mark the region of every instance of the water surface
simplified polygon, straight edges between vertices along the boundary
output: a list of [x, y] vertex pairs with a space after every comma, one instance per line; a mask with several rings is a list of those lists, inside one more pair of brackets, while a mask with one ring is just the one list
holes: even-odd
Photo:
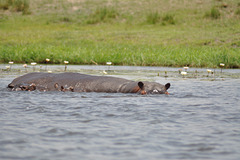
[[[37, 159], [69, 159], [73, 160], [86, 159], [92, 160], [95, 159], [130, 159], [143, 160], [148, 159], [152, 160], [157, 159], [193, 159], [236, 160], [240, 159], [240, 107], [239, 103], [240, 87], [240, 79], [222, 75], [217, 77], [188, 78], [184, 78], [178, 75], [176, 69], [170, 68], [143, 69], [139, 68], [125, 67], [128, 69], [112, 69], [117, 72], [111, 72], [111, 76], [121, 77], [133, 80], [147, 80], [159, 82], [164, 84], [170, 82], [172, 86], [169, 90], [170, 95], [142, 95], [117, 93], [113, 94], [105, 93], [85, 93], [63, 92], [41, 92], [37, 91], [29, 92], [14, 92], [10, 91], [5, 87], [16, 77], [25, 73], [23, 72], [1, 72], [0, 83], [0, 159], [7, 159], [11, 160], [20, 159], [28, 160]], [[101, 71], [105, 68], [89, 68], [85, 66], [84, 73], [102, 75]], [[239, 70], [229, 71], [223, 70], [227, 74], [239, 73]], [[162, 75], [166, 70], [170, 76], [166, 78]], [[160, 76], [155, 75], [159, 70]]]

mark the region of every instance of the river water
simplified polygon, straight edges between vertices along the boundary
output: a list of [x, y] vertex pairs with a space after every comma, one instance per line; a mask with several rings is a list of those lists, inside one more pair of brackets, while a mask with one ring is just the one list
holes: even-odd
[[[25, 74], [25, 70], [6, 71], [2, 70], [0, 78], [0, 160], [15, 160], [19, 159], [26, 160], [49, 160], [53, 159], [64, 160], [68, 159], [75, 160], [83, 159], [90, 160], [100, 159], [107, 160], [117, 159], [122, 160], [131, 159], [129, 160], [182, 159], [240, 160], [240, 105], [239, 101], [240, 89], [240, 80], [239, 76], [240, 70], [224, 70], [221, 74], [219, 69], [212, 75], [208, 75], [204, 69], [192, 69], [193, 74], [198, 70], [199, 76], [181, 77], [176, 68], [140, 67], [128, 67], [86, 66], [69, 66], [69, 71], [75, 71], [97, 75], [102, 75], [104, 69], [110, 69], [109, 76], [121, 77], [133, 80], [149, 80], [164, 84], [170, 82], [172, 87], [168, 90], [171, 95], [141, 95], [116, 93], [112, 94], [106, 93], [85, 93], [63, 92], [16, 92], [10, 91], [5, 87], [17, 76]], [[64, 66], [47, 66], [55, 73]], [[28, 67], [28, 72], [32, 69]]]

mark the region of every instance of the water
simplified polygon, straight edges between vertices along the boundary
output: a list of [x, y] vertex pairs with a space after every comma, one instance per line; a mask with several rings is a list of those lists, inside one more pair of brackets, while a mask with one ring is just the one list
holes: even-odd
[[[194, 78], [186, 78], [171, 76], [167, 78], [154, 76], [156, 69], [145, 71], [141, 68], [130, 67], [126, 72], [117, 72], [110, 75], [134, 80], [141, 79], [147, 79], [162, 83], [170, 82], [172, 86], [169, 90], [170, 95], [141, 95], [116, 93], [112, 94], [106, 93], [43, 92], [34, 91], [32, 92], [12, 92], [5, 88], [14, 78], [25, 73], [9, 72], [1, 72], [0, 89], [0, 159], [7, 159], [11, 160], [20, 159], [24, 160], [41, 159], [57, 159], [62, 160], [69, 159], [73, 160], [86, 159], [92, 160], [99, 159], [109, 160], [116, 159], [124, 160], [127, 159], [137, 160], [172, 159], [193, 159], [236, 160], [240, 159], [240, 107], [239, 103], [240, 87], [240, 79], [231, 77], [223, 78], [224, 76], [213, 79], [212, 77]], [[85, 72], [93, 73], [101, 75], [100, 71], [90, 67]], [[239, 73], [239, 69], [228, 72], [225, 70], [226, 74], [231, 73]], [[162, 69], [170, 71], [175, 69], [169, 68]]]

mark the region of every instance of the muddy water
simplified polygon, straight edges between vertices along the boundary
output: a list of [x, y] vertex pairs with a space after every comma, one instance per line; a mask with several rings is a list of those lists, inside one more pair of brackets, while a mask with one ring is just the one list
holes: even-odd
[[[26, 160], [39, 159], [69, 159], [73, 160], [84, 159], [152, 159], [195, 159], [236, 160], [240, 159], [240, 107], [239, 103], [240, 87], [239, 70], [225, 70], [221, 74], [219, 69], [209, 76], [205, 69], [190, 69], [188, 76], [184, 77], [178, 74], [178, 69], [174, 68], [129, 67], [85, 66], [67, 66], [69, 71], [79, 72], [97, 75], [105, 75], [106, 71], [109, 76], [113, 76], [136, 80], [148, 80], [163, 83], [171, 82], [172, 86], [169, 90], [170, 95], [150, 95], [94, 93], [50, 92], [12, 92], [5, 88], [14, 78], [26, 72], [19, 66], [14, 66], [11, 71], [2, 70], [0, 80], [0, 159], [22, 159]], [[61, 72], [64, 66], [48, 66], [48, 70], [55, 72]], [[28, 72], [33, 68], [29, 67]], [[193, 74], [197, 70], [197, 75]]]

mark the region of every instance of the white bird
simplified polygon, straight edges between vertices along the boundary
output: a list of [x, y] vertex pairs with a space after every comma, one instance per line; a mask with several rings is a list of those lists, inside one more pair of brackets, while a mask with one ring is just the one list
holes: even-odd
[[36, 62], [32, 62], [31, 65], [35, 66], [37, 63]]
[[224, 67], [226, 65], [224, 63], [220, 63], [220, 67]]
[[185, 70], [186, 71], [190, 68], [188, 67], [183, 67]]
[[208, 70], [207, 68], [207, 72], [210, 73], [213, 71], [209, 69]]
[[182, 75], [184, 76], [187, 75], [187, 72], [182, 71], [181, 74]]
[[103, 74], [109, 74], [104, 70], [103, 70]]

